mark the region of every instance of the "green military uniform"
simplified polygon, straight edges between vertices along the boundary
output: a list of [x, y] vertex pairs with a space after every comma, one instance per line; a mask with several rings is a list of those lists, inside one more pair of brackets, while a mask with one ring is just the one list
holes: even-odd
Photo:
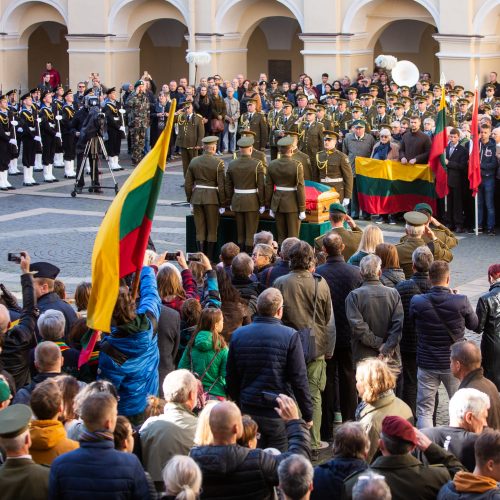
[[[322, 123], [314, 122], [310, 124], [307, 122], [302, 122], [299, 127], [299, 149], [304, 153], [308, 155], [310, 160], [312, 173], [311, 177], [305, 177], [305, 180], [311, 180], [319, 183], [319, 174], [316, 163], [316, 154], [323, 148], [323, 131], [324, 129]], [[306, 114], [317, 112], [314, 108], [307, 108]]]
[[334, 132], [345, 134], [348, 130], [348, 124], [352, 119], [352, 115], [350, 111], [341, 112], [337, 110], [335, 114], [334, 121]]
[[245, 130], [251, 130], [255, 135], [254, 149], [261, 150], [265, 149], [268, 139], [268, 128], [265, 113], [256, 111], [252, 113], [243, 113], [240, 118], [240, 124], [239, 129], [240, 133]]
[[[203, 117], [200, 115], [195, 113], [191, 110], [189, 114], [186, 112], [180, 115], [176, 116], [176, 122], [178, 126], [178, 130], [176, 142], [176, 146], [180, 148], [184, 175], [185, 176], [189, 165], [192, 159], [198, 156], [198, 152], [202, 147], [202, 140], [204, 136], [205, 129], [204, 131]], [[184, 106], [186, 108], [193, 104], [185, 101]]]
[[[254, 235], [257, 231], [259, 220], [259, 209], [265, 206], [265, 175], [264, 166], [261, 161], [254, 159], [248, 155], [242, 155], [240, 152], [240, 157], [231, 161], [228, 167], [225, 178], [225, 194], [227, 202], [231, 204], [231, 209], [235, 214], [238, 238], [237, 241], [240, 248], [246, 248], [247, 252], [252, 249]], [[252, 145], [254, 141], [252, 137], [242, 137], [238, 142], [238, 147], [247, 148]]]
[[[266, 204], [275, 215], [278, 238], [279, 245], [288, 237], [299, 237], [300, 225], [299, 213], [305, 211], [305, 195], [303, 165], [290, 157], [283, 156], [280, 158], [272, 161], [269, 165], [266, 180]], [[286, 146], [291, 145], [293, 141], [290, 137], [284, 137], [278, 142], [278, 146]]]
[[[270, 148], [271, 160], [275, 159], [277, 156], [277, 140], [279, 140], [279, 136], [277, 139], [275, 132], [279, 127], [280, 121], [281, 116], [282, 118], [282, 110], [278, 111], [275, 109], [273, 109], [268, 112], [267, 117], [269, 144]], [[284, 101], [283, 97], [279, 96], [274, 99]]]
[[[268, 164], [267, 159], [266, 152], [258, 150], [254, 148], [252, 151], [251, 157], [256, 160], [261, 161], [264, 167], [264, 173], [266, 173]], [[241, 135], [242, 137], [246, 136], [254, 138], [254, 145], [255, 143], [255, 133], [250, 130], [242, 130]], [[235, 151], [233, 155], [233, 159], [239, 158], [241, 156]]]
[[[144, 156], [144, 151], [146, 131], [149, 126], [149, 118], [150, 102], [147, 96], [144, 92], [139, 93], [134, 91], [126, 104], [128, 112], [128, 123], [131, 139], [131, 150], [132, 162], [134, 166], [140, 162]], [[135, 90], [139, 86], [144, 84], [144, 82], [140, 80], [135, 83]]]
[[[345, 197], [351, 199], [353, 184], [353, 175], [348, 156], [334, 148], [335, 149], [319, 151], [316, 156], [316, 162], [319, 173], [319, 181], [334, 188], [339, 194], [341, 203]], [[338, 138], [338, 135], [331, 131], [324, 131], [325, 137], [333, 137]]]
[[[201, 251], [205, 251], [205, 242], [207, 242], [206, 251], [208, 257], [213, 258], [213, 251], [217, 238], [217, 232], [219, 220], [219, 208], [225, 204], [224, 169], [224, 162], [210, 153], [205, 152], [202, 156], [196, 157], [191, 161], [187, 170], [185, 181], [185, 191], [188, 202], [192, 204], [195, 224], [197, 245]], [[203, 144], [212, 144], [218, 142], [218, 136], [208, 136], [202, 140]]]

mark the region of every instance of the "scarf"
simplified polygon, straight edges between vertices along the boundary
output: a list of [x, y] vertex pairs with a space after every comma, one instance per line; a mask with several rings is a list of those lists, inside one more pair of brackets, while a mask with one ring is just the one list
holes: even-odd
[[[355, 411], [355, 421], [360, 421], [362, 417], [362, 413], [365, 408], [369, 405], [374, 403], [369, 403], [362, 401], [358, 404], [358, 405]], [[390, 389], [378, 395], [377, 401], [392, 394], [393, 394], [394, 390]]]
[[92, 432], [87, 429], [83, 425], [83, 429], [79, 439], [80, 442], [98, 442], [107, 440], [112, 441], [114, 440], [113, 432], [106, 430], [99, 430]]
[[376, 148], [375, 146], [374, 152], [372, 156], [375, 159], [382, 160], [386, 160], [389, 152], [390, 150], [390, 142], [384, 144], [380, 143]]

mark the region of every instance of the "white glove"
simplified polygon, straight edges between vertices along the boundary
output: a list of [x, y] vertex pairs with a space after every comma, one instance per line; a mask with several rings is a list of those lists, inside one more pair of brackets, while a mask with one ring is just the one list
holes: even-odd
[[231, 204], [230, 207], [229, 206], [231, 213], [233, 210], [233, 208]]
[[270, 217], [275, 218], [275, 215], [273, 211], [271, 210], [269, 210], [269, 213]]
[[126, 133], [126, 130], [124, 126], [122, 126], [118, 129], [121, 131], [125, 133]]
[[350, 201], [350, 199], [348, 198], [344, 198], [342, 204], [345, 207], [349, 205]]
[[15, 120], [14, 119], [11, 123], [14, 127], [18, 125], [18, 122]]
[[62, 138], [61, 133], [57, 132], [55, 135], [55, 137], [60, 138]]
[[10, 138], [9, 143], [15, 146], [17, 146], [17, 141], [15, 139], [11, 139]]
[[299, 214], [299, 218], [300, 220], [304, 220], [306, 217], [306, 213], [304, 212], [300, 212]]
[[219, 212], [221, 215], [224, 214], [225, 210], [225, 208], [219, 208]]
[[191, 204], [189, 204], [189, 207], [192, 212], [193, 209], [193, 205]]
[[265, 210], [265, 206], [261, 206], [263, 207], [260, 207], [259, 212], [261, 214], [263, 214]]
[[80, 136], [80, 132], [78, 131], [76, 131], [75, 134], [76, 137], [79, 137]]
[[34, 139], [35, 141], [40, 142], [41, 142], [41, 137], [39, 136], [35, 136]]
[[16, 130], [21, 133], [23, 132], [23, 129], [20, 127]]

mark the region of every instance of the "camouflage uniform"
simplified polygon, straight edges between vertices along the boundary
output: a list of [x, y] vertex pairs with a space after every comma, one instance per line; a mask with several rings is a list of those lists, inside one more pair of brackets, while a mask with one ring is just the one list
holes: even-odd
[[150, 103], [146, 94], [134, 92], [128, 100], [127, 102], [128, 114], [128, 123], [131, 139], [132, 161], [135, 166], [141, 161], [144, 156], [144, 151], [146, 130], [149, 126], [149, 115]]

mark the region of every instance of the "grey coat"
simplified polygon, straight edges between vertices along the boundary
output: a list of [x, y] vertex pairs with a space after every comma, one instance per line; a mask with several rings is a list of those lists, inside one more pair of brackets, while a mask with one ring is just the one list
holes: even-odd
[[343, 141], [342, 146], [343, 152], [348, 155], [350, 164], [355, 174], [355, 162], [356, 156], [370, 158], [373, 149], [375, 145], [375, 138], [370, 134], [365, 133], [362, 139], [357, 138], [354, 133], [347, 133]]

